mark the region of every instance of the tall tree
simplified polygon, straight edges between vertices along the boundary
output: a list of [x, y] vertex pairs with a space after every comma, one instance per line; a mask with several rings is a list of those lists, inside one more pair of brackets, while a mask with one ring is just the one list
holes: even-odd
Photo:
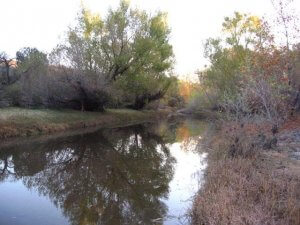
[[284, 38], [283, 38], [285, 43], [284, 45], [284, 49], [286, 52], [285, 60], [286, 66], [289, 82], [290, 84], [295, 85], [293, 82], [294, 79], [292, 74], [293, 66], [295, 59], [293, 54], [291, 51], [291, 47], [299, 42], [299, 37], [300, 28], [298, 24], [299, 24], [299, 16], [295, 12], [292, 7], [292, 2], [293, 4], [294, 0], [271, 0], [272, 3], [276, 12], [276, 22], [277, 28], [281, 29]]
[[66, 43], [58, 47], [54, 56], [60, 55], [60, 63], [64, 58], [63, 62], [75, 69], [80, 71], [85, 74], [100, 76], [104, 77], [107, 82], [114, 85], [115, 84], [125, 92], [126, 98], [131, 99], [131, 104], [138, 99], [143, 99], [143, 104], [139, 104], [141, 107], [148, 101], [162, 97], [170, 82], [165, 82], [173, 64], [173, 56], [172, 47], [169, 43], [169, 38], [170, 30], [167, 25], [166, 20], [166, 14], [160, 12], [153, 16], [151, 16], [144, 11], [136, 9], [131, 9], [128, 1], [121, 1], [118, 9], [110, 9], [105, 19], [101, 19], [99, 15], [91, 13], [88, 9], [83, 8], [78, 18], [78, 25], [69, 30]]
[[233, 17], [225, 17], [224, 21], [222, 25], [223, 29], [223, 38], [209, 38], [205, 44], [205, 56], [209, 59], [211, 66], [204, 72], [200, 73], [200, 77], [205, 84], [209, 87], [218, 90], [220, 96], [226, 96], [224, 95], [234, 96], [239, 89], [242, 81], [242, 67], [244, 67], [245, 63], [249, 58], [257, 46], [264, 46], [267, 38], [268, 38], [268, 34], [262, 20], [257, 17], [246, 14], [242, 14], [235, 12]]

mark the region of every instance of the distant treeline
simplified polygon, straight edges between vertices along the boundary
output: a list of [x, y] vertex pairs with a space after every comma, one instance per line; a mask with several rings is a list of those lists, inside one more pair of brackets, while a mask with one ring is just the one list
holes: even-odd
[[159, 12], [152, 16], [145, 12], [137, 9], [132, 10], [126, 1], [122, 1], [116, 10], [111, 9], [103, 20], [99, 15], [93, 14], [87, 9], [83, 8], [77, 17], [77, 26], [69, 28], [64, 42], [60, 44], [48, 55], [35, 48], [26, 47], [18, 51], [15, 58], [9, 58], [3, 51], [0, 55], [0, 106], [69, 108], [81, 110], [103, 111], [105, 107], [126, 107], [136, 109], [142, 109], [147, 103], [163, 98], [168, 92], [172, 105], [176, 104], [181, 101], [177, 94], [177, 79], [172, 75], [173, 57], [172, 47], [169, 43], [170, 30], [166, 22], [166, 14]]

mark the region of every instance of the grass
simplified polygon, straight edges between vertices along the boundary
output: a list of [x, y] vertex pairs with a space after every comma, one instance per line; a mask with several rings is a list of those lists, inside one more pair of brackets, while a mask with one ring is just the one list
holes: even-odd
[[194, 224], [201, 225], [223, 224], [234, 225], [245, 225], [298, 225], [300, 221], [299, 200], [299, 180], [294, 179], [281, 172], [264, 167], [257, 167], [257, 161], [250, 159], [237, 158], [222, 160], [211, 164], [207, 177], [206, 183], [204, 188], [195, 200], [194, 205], [193, 214]]
[[104, 113], [98, 112], [83, 112], [71, 110], [61, 110], [39, 109], [27, 109], [14, 107], [0, 108], [0, 139], [4, 139], [16, 137], [20, 137], [33, 136], [43, 134], [49, 134], [71, 130], [92, 127], [104, 127], [119, 126], [156, 119], [167, 114], [166, 112], [144, 111], [138, 111], [126, 109], [107, 109]]
[[288, 163], [283, 165], [281, 161], [276, 158], [269, 157], [271, 152], [276, 152], [276, 149], [264, 150], [259, 144], [255, 144], [255, 130], [265, 130], [264, 127], [258, 127], [254, 129], [253, 124], [236, 127], [229, 127], [228, 123], [223, 125], [220, 129], [214, 136], [209, 138], [209, 144], [210, 149], [205, 182], [199, 193], [195, 198], [191, 214], [192, 225], [284, 225], [300, 225], [300, 172], [291, 174]]

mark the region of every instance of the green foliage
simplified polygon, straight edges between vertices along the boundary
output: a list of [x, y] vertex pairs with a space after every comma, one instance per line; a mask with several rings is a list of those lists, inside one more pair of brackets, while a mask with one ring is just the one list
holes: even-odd
[[191, 105], [196, 108], [207, 104], [203, 92], [207, 95], [208, 101], [212, 95], [216, 104], [214, 108], [227, 112], [228, 118], [239, 120], [249, 118], [255, 115], [263, 116], [264, 118], [277, 125], [288, 116], [289, 110], [291, 108], [292, 96], [296, 92], [292, 90], [296, 85], [296, 80], [292, 78], [299, 76], [291, 69], [296, 68], [296, 63], [292, 66], [290, 61], [292, 52], [277, 46], [271, 33], [267, 22], [256, 17], [245, 14], [241, 14], [236, 12], [233, 17], [225, 17], [223, 25], [224, 38], [208, 39], [205, 45], [205, 55], [209, 60], [211, 64], [205, 71], [199, 72], [199, 75], [203, 89], [194, 100]]
[[173, 76], [172, 76], [168, 79], [170, 80], [170, 84], [166, 93], [164, 97], [164, 101], [166, 102], [168, 106], [173, 107], [177, 107], [179, 108], [184, 107], [185, 102], [183, 96], [180, 95], [180, 81], [177, 77]]
[[19, 84], [20, 83], [15, 83], [13, 84], [8, 86], [5, 90], [5, 94], [4, 98], [9, 100], [11, 104], [16, 106], [19, 105], [19, 104], [21, 100], [22, 93], [21, 92], [21, 88]]
[[237, 95], [240, 89], [244, 75], [243, 70], [245, 65], [249, 60], [255, 47], [262, 44], [265, 37], [266, 30], [263, 25], [262, 21], [257, 17], [235, 12], [234, 17], [225, 17], [223, 24], [223, 38], [209, 38], [205, 44], [205, 55], [209, 60], [211, 64], [205, 71], [199, 72], [199, 76], [201, 81], [207, 89], [216, 91], [221, 101], [224, 96], [230, 96], [233, 98]]
[[202, 88], [200, 89], [199, 89], [192, 94], [188, 102], [187, 107], [188, 108], [193, 111], [195, 112], [200, 111], [204, 109], [213, 109], [211, 110], [217, 109], [218, 100], [218, 96], [212, 91], [208, 91]]
[[88, 9], [83, 8], [78, 18], [78, 26], [69, 30], [66, 43], [59, 46], [51, 55], [52, 63], [59, 57], [58, 63], [65, 62], [73, 68], [85, 74], [93, 74], [99, 77], [113, 87], [118, 88], [117, 94], [122, 90], [124, 95], [133, 105], [136, 98], [145, 98], [145, 101], [151, 101], [151, 96], [156, 94], [165, 92], [168, 87], [170, 82], [168, 76], [173, 64], [173, 54], [172, 47], [169, 43], [170, 30], [166, 22], [166, 13], [159, 12], [153, 16], [141, 10], [135, 9], [131, 9], [128, 1], [121, 1], [118, 8], [109, 10], [107, 15], [103, 20], [98, 14], [92, 14]]
[[24, 73], [29, 71], [30, 70], [35, 70], [40, 69], [45, 70], [45, 69], [48, 64], [48, 59], [46, 54], [42, 52], [35, 48], [26, 47], [21, 49], [16, 53], [16, 57], [18, 64], [18, 70], [20, 73]]
[[166, 22], [166, 14], [161, 12], [151, 15], [145, 11], [130, 8], [128, 1], [121, 1], [117, 9], [109, 9], [106, 17], [102, 18], [98, 15], [83, 7], [77, 18], [77, 25], [68, 30], [65, 42], [59, 45], [48, 55], [34, 48], [23, 48], [16, 53], [17, 66], [15, 70], [18, 78], [10, 77], [9, 70], [9, 64], [11, 60], [7, 60], [7, 55], [1, 53], [1, 57], [7, 65], [6, 75], [7, 84], [17, 83], [18, 91], [13, 87], [7, 90], [9, 99], [1, 99], [0, 104], [5, 106], [7, 102], [11, 102], [15, 105], [30, 107], [38, 107], [36, 106], [67, 108], [86, 110], [103, 110], [106, 105], [116, 107], [125, 106], [137, 109], [141, 109], [148, 103], [162, 98], [174, 79], [170, 77], [173, 61], [173, 54], [172, 47], [169, 43], [170, 30]]
[[264, 29], [261, 19], [255, 16], [253, 16], [246, 14], [240, 14], [239, 12], [235, 12], [233, 17], [225, 17], [223, 24], [222, 23], [223, 28], [223, 32], [225, 32], [226, 38], [226, 42], [229, 46], [238, 47], [243, 46], [245, 50], [246, 49], [249, 48], [251, 44], [256, 44], [261, 41], [262, 41], [262, 36]]

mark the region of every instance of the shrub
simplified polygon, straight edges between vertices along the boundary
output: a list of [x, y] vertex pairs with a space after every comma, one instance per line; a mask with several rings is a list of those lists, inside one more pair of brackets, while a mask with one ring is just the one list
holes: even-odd
[[21, 99], [21, 88], [19, 84], [18, 83], [14, 83], [14, 84], [7, 87], [6, 87], [5, 91], [5, 95], [2, 98], [2, 102], [3, 100], [9, 102], [9, 105], [18, 106], [19, 106]]

